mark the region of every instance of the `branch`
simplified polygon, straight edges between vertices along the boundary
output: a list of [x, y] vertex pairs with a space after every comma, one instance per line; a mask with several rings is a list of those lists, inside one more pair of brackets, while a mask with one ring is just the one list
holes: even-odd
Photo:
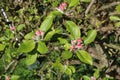
[[15, 63], [10, 72], [12, 74], [16, 68], [19, 61], [15, 61]]
[[4, 71], [5, 74], [10, 67], [15, 61], [14, 59], [13, 61], [8, 64]]
[[114, 2], [112, 3], [111, 3], [101, 7], [102, 8], [99, 8], [97, 12], [105, 9], [111, 8], [113, 6], [120, 4], [120, 2]]
[[92, 5], [94, 4], [95, 0], [92, 0], [87, 8], [85, 12], [85, 15], [88, 14], [89, 11]]
[[108, 44], [104, 43], [105, 46], [115, 49], [120, 50], [120, 46], [119, 46], [112, 44]]

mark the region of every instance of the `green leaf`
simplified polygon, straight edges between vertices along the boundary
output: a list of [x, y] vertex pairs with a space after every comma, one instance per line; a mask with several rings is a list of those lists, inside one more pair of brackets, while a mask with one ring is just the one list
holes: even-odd
[[109, 16], [110, 20], [115, 21], [119, 21], [120, 19], [118, 16], [110, 16], [110, 18]]
[[67, 29], [71, 34], [72, 39], [76, 39], [76, 40], [81, 36], [79, 27], [73, 22], [71, 21], [67, 21], [66, 20], [65, 25]]
[[94, 41], [97, 35], [97, 31], [95, 30], [89, 30], [87, 36], [84, 40], [85, 45], [86, 44], [89, 44]]
[[42, 23], [40, 27], [40, 30], [44, 32], [46, 32], [51, 28], [53, 21], [53, 20], [55, 16], [51, 13], [51, 15], [50, 13]]
[[90, 2], [92, 0], [79, 0], [82, 2]]
[[116, 22], [115, 25], [115, 27], [120, 27], [120, 22]]
[[65, 39], [60, 37], [58, 39], [60, 43], [61, 44], [65, 44], [69, 42]]
[[76, 53], [77, 56], [82, 62], [92, 65], [93, 63], [92, 57], [89, 55], [89, 53], [83, 50], [77, 50]]
[[53, 35], [60, 32], [60, 30], [53, 30], [55, 31], [51, 31], [47, 33], [44, 39], [45, 41], [49, 41], [52, 37]]
[[85, 75], [81, 77], [84, 79], [82, 80], [91, 80], [90, 77], [89, 77]]
[[10, 80], [19, 80], [20, 76], [16, 75], [12, 75]]
[[60, 62], [56, 62], [52, 65], [54, 69], [61, 70], [62, 72], [63, 68], [63, 66]]
[[30, 65], [36, 62], [37, 57], [37, 53], [33, 54], [28, 54], [26, 58], [26, 65]]
[[116, 8], [117, 12], [120, 12], [120, 5], [117, 5]]
[[94, 69], [95, 73], [94, 71], [94, 77], [98, 78], [100, 75], [100, 73], [99, 69]]
[[45, 43], [46, 42], [39, 41], [37, 51], [41, 53], [39, 54], [46, 54], [48, 51], [48, 49]]
[[72, 56], [73, 55], [72, 52], [68, 51], [63, 51], [61, 57], [64, 59], [70, 59]]
[[25, 52], [26, 53], [32, 51], [35, 47], [35, 42], [32, 40], [25, 40], [19, 47], [17, 51], [20, 52]]
[[66, 43], [64, 46], [64, 47], [65, 50], [69, 50], [71, 45], [72, 44]]
[[75, 74], [75, 70], [76, 71], [74, 66], [68, 66], [68, 68], [70, 68], [73, 74], [74, 72]]
[[79, 0], [71, 0], [70, 5], [69, 3], [69, 7], [72, 7], [78, 5], [80, 3]]
[[29, 32], [31, 33], [26, 34], [24, 38], [27, 39], [32, 39], [32, 37], [33, 37], [35, 33], [33, 32]]
[[6, 45], [4, 44], [0, 44], [0, 51], [3, 51]]
[[67, 67], [65, 73], [68, 75], [72, 75], [72, 73], [71, 69]]
[[25, 26], [25, 24], [21, 24], [17, 26], [17, 31], [18, 31], [22, 30]]

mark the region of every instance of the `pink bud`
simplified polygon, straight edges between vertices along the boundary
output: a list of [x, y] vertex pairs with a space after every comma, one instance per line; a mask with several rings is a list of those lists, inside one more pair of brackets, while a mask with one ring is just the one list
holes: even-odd
[[39, 30], [37, 30], [35, 34], [38, 36], [40, 36], [41, 35], [41, 31]]
[[10, 80], [10, 76], [6, 76], [5, 79], [6, 80]]
[[9, 30], [14, 31], [16, 29], [15, 26], [13, 26], [9, 28], [11, 29]]
[[82, 48], [82, 45], [81, 44], [77, 44], [75, 47], [75, 48], [80, 49]]
[[73, 51], [74, 50], [74, 46], [72, 44], [70, 47], [70, 51]]
[[41, 36], [45, 35], [44, 34], [43, 30], [42, 32], [41, 30]]
[[92, 75], [91, 80], [95, 80], [97, 79], [93, 76]]
[[59, 6], [59, 9], [63, 11], [66, 7], [67, 5], [67, 3], [65, 1], [63, 4], [62, 2]]
[[82, 38], [80, 38], [76, 41], [79, 43], [82, 43]]

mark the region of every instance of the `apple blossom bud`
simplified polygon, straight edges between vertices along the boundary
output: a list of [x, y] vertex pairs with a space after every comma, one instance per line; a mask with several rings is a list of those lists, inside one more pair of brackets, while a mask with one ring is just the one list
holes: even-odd
[[72, 44], [70, 47], [70, 51], [73, 51], [74, 50], [74, 46]]
[[81, 44], [77, 44], [75, 47], [75, 48], [80, 49], [82, 48], [82, 45]]
[[41, 35], [41, 31], [39, 30], [37, 30], [35, 34], [38, 36], [40, 36]]
[[11, 29], [9, 30], [14, 31], [16, 29], [15, 26], [13, 26], [9, 28]]
[[63, 11], [66, 7], [67, 5], [67, 3], [65, 1], [63, 4], [62, 2], [59, 6], [59, 9]]
[[76, 41], [79, 43], [82, 43], [82, 38], [80, 38]]

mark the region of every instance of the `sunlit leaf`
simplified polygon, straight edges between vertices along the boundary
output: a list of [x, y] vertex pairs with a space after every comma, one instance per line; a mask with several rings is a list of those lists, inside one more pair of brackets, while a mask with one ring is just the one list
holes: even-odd
[[76, 71], [74, 66], [67, 66], [71, 69], [72, 73], [76, 73], [74, 72]]
[[35, 47], [35, 42], [32, 40], [25, 40], [19, 47], [17, 51], [20, 52], [25, 52], [26, 53], [32, 51]]
[[72, 52], [68, 51], [63, 51], [61, 57], [64, 59], [70, 59], [72, 56], [73, 55]]
[[7, 45], [3, 44], [0, 44], [0, 51], [4, 50], [5, 46]]
[[61, 32], [58, 30], [54, 30], [56, 31], [51, 31], [47, 33], [44, 39], [46, 41], [50, 40], [54, 34]]
[[67, 67], [65, 73], [68, 75], [72, 75], [72, 73], [71, 69]]
[[76, 53], [77, 56], [80, 60], [81, 61], [88, 64], [92, 65], [93, 63], [92, 57], [91, 57], [89, 53], [83, 50], [77, 50]]
[[71, 0], [69, 6], [70, 7], [71, 7], [75, 6], [79, 4], [79, 0]]
[[92, 0], [79, 0], [82, 2], [90, 2]]
[[60, 37], [58, 39], [60, 42], [60, 44], [64, 44], [69, 42], [65, 39]]
[[120, 22], [116, 22], [115, 25], [115, 27], [120, 27]]
[[67, 29], [71, 34], [72, 38], [77, 40], [81, 35], [79, 27], [73, 22], [71, 21], [66, 21], [65, 25]]
[[22, 30], [25, 26], [25, 24], [21, 24], [17, 26], [17, 31], [18, 31]]
[[19, 80], [20, 76], [16, 75], [12, 75], [10, 80]]
[[91, 80], [90, 77], [89, 77], [85, 75], [81, 77], [84, 79], [82, 80]]
[[24, 38], [27, 39], [32, 39], [32, 37], [33, 37], [35, 33], [33, 32], [29, 32], [31, 33], [27, 33]]
[[63, 66], [60, 62], [56, 62], [52, 65], [54, 69], [61, 70], [62, 72], [63, 68]]
[[84, 40], [85, 45], [86, 44], [89, 44], [94, 41], [97, 35], [97, 31], [95, 30], [89, 30], [87, 34], [87, 36]]
[[116, 8], [117, 11], [120, 12], [120, 5], [117, 5]]
[[120, 17], [116, 16], [110, 16], [110, 18], [109, 16], [110, 20], [115, 21], [119, 21], [120, 19]]
[[41, 53], [39, 54], [46, 54], [48, 51], [48, 49], [45, 43], [46, 42], [39, 41], [37, 51]]
[[31, 65], [31, 64], [35, 63], [35, 62], [37, 58], [37, 53], [33, 54], [28, 54], [26, 58], [26, 63], [27, 65]]
[[53, 20], [55, 16], [53, 14], [49, 14], [46, 18], [42, 23], [40, 27], [40, 30], [44, 32], [46, 32], [51, 28], [53, 21]]

